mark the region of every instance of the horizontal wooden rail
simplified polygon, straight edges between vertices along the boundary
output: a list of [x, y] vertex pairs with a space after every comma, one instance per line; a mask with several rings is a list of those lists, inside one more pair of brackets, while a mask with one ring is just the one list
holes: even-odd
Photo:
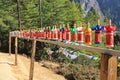
[[[89, 46], [85, 45], [81, 45], [80, 47], [80, 45], [76, 45], [68, 44], [63, 42], [57, 41], [46, 40], [40, 39], [36, 39], [36, 41], [48, 43], [58, 45], [64, 47], [72, 48], [76, 50], [84, 50], [92, 52], [97, 52], [101, 54], [101, 53], [104, 54], [118, 56], [120, 56], [120, 51], [116, 50], [108, 49], [96, 47]], [[35, 40], [33, 38], [29, 38], [30, 41], [31, 40]], [[23, 37], [24, 39], [29, 39], [27, 38]], [[14, 37], [16, 36], [11, 36]]]
[[54, 41], [46, 40], [41, 40], [37, 39], [37, 41], [48, 43], [58, 45], [63, 47], [67, 47], [72, 48], [76, 50], [84, 50], [93, 52], [97, 52], [109, 55], [120, 56], [120, 51], [109, 49], [100, 48], [96, 47], [88, 46], [84, 46], [76, 45], [68, 44], [61, 42]]

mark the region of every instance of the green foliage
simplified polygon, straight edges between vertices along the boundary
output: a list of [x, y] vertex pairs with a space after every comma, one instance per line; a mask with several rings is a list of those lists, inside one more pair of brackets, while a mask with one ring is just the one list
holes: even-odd
[[43, 7], [42, 5], [43, 9], [42, 7], [43, 13], [42, 11], [43, 15], [42, 13], [43, 17], [43, 21], [44, 25], [52, 25], [57, 24], [64, 23], [64, 22], [66, 19], [66, 13], [65, 4], [65, 0], [43, 0], [42, 4], [43, 2]]
[[[71, 2], [68, 0], [42, 0], [42, 16], [43, 26], [53, 25], [57, 24], [61, 24], [69, 22], [73, 22], [82, 21], [84, 16], [81, 10], [80, 4], [75, 3], [74, 1], [72, 2]], [[18, 24], [18, 18], [17, 5], [17, 1], [13, 0], [0, 0], [0, 13], [1, 11], [0, 20], [0, 33], [1, 33], [0, 37], [0, 41], [2, 45], [2, 46], [6, 47], [6, 48], [2, 48], [0, 49], [6, 49], [6, 52], [7, 50], [7, 44], [2, 44], [4, 43], [8, 43], [8, 32], [18, 29], [19, 29]], [[26, 29], [38, 27], [40, 24], [39, 8], [39, 4], [38, 0], [20, 0], [20, 4], [21, 24], [22, 28], [24, 28]], [[4, 37], [3, 35], [4, 33]]]
[[[0, 12], [1, 12], [1, 15], [0, 15], [0, 27], [1, 27], [1, 31], [5, 31], [10, 29], [15, 29], [17, 24], [15, 13], [16, 14], [16, 10], [15, 9], [16, 6], [15, 6], [15, 3], [12, 0], [6, 1], [5, 0], [2, 0], [0, 1], [0, 6], [1, 6]], [[10, 7], [9, 6], [10, 6]], [[8, 7], [9, 7], [9, 8]]]
[[75, 23], [75, 22], [80, 20], [80, 12], [76, 5], [74, 1], [71, 3], [70, 3], [68, 12], [66, 13], [68, 14], [67, 17], [67, 18], [70, 22]]
[[[45, 47], [42, 53], [44, 53], [39, 55], [44, 55], [44, 59], [47, 60], [57, 63], [61, 64], [60, 65], [60, 67], [53, 67], [46, 65], [48, 64], [43, 65], [48, 68], [53, 70], [54, 71], [58, 74], [65, 76], [66, 79], [71, 80], [98, 80], [99, 78], [100, 73], [99, 68], [100, 65], [98, 64], [100, 64], [99, 61], [90, 60], [88, 59], [84, 59], [86, 58], [81, 56], [73, 60], [68, 57], [65, 56], [65, 54], [64, 56], [62, 52], [56, 54], [52, 54], [50, 59], [50, 56], [47, 54], [46, 56], [46, 52]], [[53, 49], [57, 48], [56, 47], [56, 45], [50, 44], [49, 45], [49, 46], [46, 44], [47, 47]], [[97, 56], [99, 55], [96, 53], [94, 53], [87, 52], [83, 50], [81, 52], [85, 54], [89, 54], [90, 53], [92, 55], [93, 54]]]
[[94, 10], [89, 11], [85, 19], [86, 22], [90, 22], [92, 26], [93, 25], [96, 25], [96, 22], [99, 18], [100, 20], [100, 18], [96, 10], [92, 9]]
[[24, 0], [22, 1], [21, 2], [21, 15], [22, 27], [27, 28], [25, 29], [29, 28], [38, 27], [39, 23], [39, 13], [37, 4], [37, 0], [33, 0], [29, 1]]
[[98, 80], [99, 78], [99, 74], [100, 74], [98, 69], [92, 66], [96, 63], [93, 63], [89, 62], [88, 64], [84, 62], [82, 63], [84, 64], [62, 64], [60, 68], [54, 69], [52, 69], [56, 71], [56, 73], [63, 75], [69, 80]]
[[77, 21], [83, 21], [84, 18], [82, 17], [84, 17], [82, 12], [80, 4], [78, 5], [74, 2], [75, 1], [71, 2], [68, 0], [44, 0], [43, 3], [44, 7], [43, 5], [43, 21], [44, 25], [51, 25], [58, 24], [62, 24], [67, 22], [74, 23]]
[[7, 48], [8, 44], [7, 45], [8, 42], [8, 35], [9, 33], [8, 32], [12, 30], [14, 30], [18, 28], [17, 26], [17, 22], [16, 13], [17, 13], [16, 8], [16, 4], [14, 0], [0, 0], [0, 7], [1, 5], [0, 10], [0, 45], [1, 43], [0, 49], [3, 49], [1, 50], [6, 51], [8, 47]]

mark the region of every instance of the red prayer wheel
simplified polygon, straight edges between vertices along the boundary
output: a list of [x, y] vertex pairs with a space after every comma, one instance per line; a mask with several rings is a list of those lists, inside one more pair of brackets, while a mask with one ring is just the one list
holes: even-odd
[[66, 41], [70, 41], [71, 40], [71, 36], [69, 24], [67, 24], [66, 33]]
[[41, 32], [37, 32], [37, 38], [40, 39], [41, 37]]
[[97, 25], [92, 27], [92, 30], [95, 31], [95, 44], [101, 44], [102, 40], [102, 34], [101, 34], [103, 30], [104, 32], [104, 26], [100, 26], [100, 20], [98, 18]]
[[25, 32], [23, 30], [21, 33], [22, 37], [26, 36], [25, 35]]
[[85, 37], [85, 41], [87, 45], [91, 45], [92, 37], [91, 36], [91, 32], [86, 32]]
[[95, 33], [95, 42], [96, 44], [100, 44], [102, 40], [102, 37], [101, 32], [103, 31], [99, 30], [96, 30]]
[[51, 39], [51, 32], [48, 32], [48, 39]]
[[43, 39], [46, 39], [47, 34], [46, 34], [45, 30], [43, 33], [44, 33]]
[[33, 31], [33, 38], [35, 39], [37, 36], [36, 30], [34, 33]]
[[74, 26], [72, 30], [71, 37], [72, 42], [73, 41], [77, 41], [77, 33], [76, 24], [74, 24]]
[[58, 40], [58, 32], [56, 28], [56, 25], [53, 32], [54, 32], [54, 39], [57, 40]]
[[116, 30], [116, 26], [111, 26], [111, 21], [110, 19], [109, 24], [108, 26], [105, 26], [106, 36], [106, 47], [109, 48], [114, 47], [114, 31]]
[[51, 39], [51, 30], [49, 25], [48, 30], [48, 34], [47, 32], [48, 38], [49, 39]]
[[41, 32], [41, 38], [45, 37], [44, 36], [44, 32], [42, 30]]
[[51, 35], [51, 39], [54, 39], [54, 32], [52, 30]]
[[84, 38], [82, 37], [84, 37], [83, 26], [82, 28], [82, 23], [80, 21], [79, 25], [80, 24], [78, 28], [77, 27], [78, 37], [77, 35], [78, 41], [79, 43], [83, 43], [84, 42]]
[[51, 30], [51, 39], [54, 39], [54, 25], [53, 28]]
[[58, 40], [62, 41], [62, 32], [60, 30], [58, 33]]
[[71, 39], [71, 33], [70, 32], [66, 32], [66, 41], [70, 41]]
[[46, 39], [48, 39], [48, 35], [49, 31], [47, 26], [46, 31]]
[[57, 40], [58, 39], [58, 35], [57, 32], [54, 32], [54, 39]]
[[62, 29], [61, 31], [62, 27], [61, 26], [63, 25], [60, 25], [60, 28], [58, 30], [58, 40], [61, 41], [62, 41]]
[[29, 38], [30, 36], [30, 32], [26, 32], [26, 37]]
[[62, 34], [62, 39], [65, 40], [66, 40], [66, 33], [67, 31], [65, 27], [64, 30]]
[[77, 39], [77, 34], [76, 33], [72, 33], [72, 41], [76, 41]]
[[83, 36], [84, 32], [82, 31], [78, 31], [78, 42], [83, 43], [84, 41], [83, 42], [84, 38], [83, 40], [84, 34]]
[[88, 26], [85, 30], [85, 42], [87, 45], [91, 45], [92, 43], [92, 39], [91, 32], [90, 23], [88, 21]]
[[113, 37], [114, 32], [112, 31], [110, 32], [106, 32], [106, 47], [111, 48], [109, 47], [114, 47], [114, 35]]

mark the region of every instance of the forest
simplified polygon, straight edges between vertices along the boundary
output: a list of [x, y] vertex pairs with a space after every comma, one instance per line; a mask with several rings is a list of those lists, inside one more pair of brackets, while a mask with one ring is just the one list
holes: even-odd
[[[40, 4], [39, 0], [32, 0], [28, 1], [24, 0], [21, 0], [20, 3], [20, 9], [21, 27], [22, 29], [37, 28], [49, 26], [57, 25], [70, 23], [71, 25], [73, 24], [81, 21], [84, 25], [85, 28], [87, 22], [89, 21], [92, 24], [90, 25], [95, 25], [97, 20], [98, 19], [99, 19], [98, 13], [94, 10], [91, 10], [88, 14], [88, 16], [84, 17], [83, 11], [80, 3], [71, 2], [68, 0], [42, 0], [41, 5], [41, 11], [40, 13], [39, 2]], [[15, 30], [19, 30], [21, 28], [18, 25], [18, 16], [17, 5], [17, 1], [15, 0], [1, 0], [0, 3], [1, 8], [0, 11], [1, 12], [0, 19], [0, 46], [2, 50], [6, 51], [8, 50], [7, 46], [8, 40], [8, 32]]]

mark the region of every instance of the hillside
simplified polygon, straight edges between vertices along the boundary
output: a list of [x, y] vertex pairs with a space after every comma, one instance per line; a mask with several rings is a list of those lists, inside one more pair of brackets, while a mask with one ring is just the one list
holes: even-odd
[[[14, 55], [9, 56], [7, 53], [0, 53], [0, 80], [29, 80], [29, 67], [30, 59], [26, 58], [26, 57], [19, 55], [18, 56], [18, 66], [15, 66], [14, 63]], [[62, 76], [56, 74], [52, 71], [44, 67], [42, 67], [42, 64], [35, 62], [34, 75], [34, 79], [32, 80], [64, 80], [66, 79]]]
[[120, 0], [74, 0], [81, 3], [85, 12], [86, 15], [88, 11], [92, 8], [93, 8], [98, 11], [98, 12], [102, 20], [104, 15], [105, 16], [109, 19], [112, 19], [113, 24], [116, 25], [117, 25], [117, 26], [120, 30], [120, 14], [119, 16], [120, 12], [120, 9], [119, 11], [120, 7]]
[[119, 11], [120, 7], [120, 0], [111, 0], [113, 1], [109, 0], [98, 0], [98, 2], [102, 11], [105, 16], [106, 16], [110, 19], [112, 19], [113, 23], [119, 26], [120, 29], [120, 21], [119, 23], [120, 19], [120, 14], [119, 16], [120, 12], [120, 9]]
[[96, 1], [98, 0], [74, 0], [77, 1], [81, 4], [85, 14], [86, 16], [89, 10], [90, 11], [93, 9], [95, 9], [98, 13], [101, 19], [105, 18], [104, 17], [104, 16], [102, 12], [98, 2]]

